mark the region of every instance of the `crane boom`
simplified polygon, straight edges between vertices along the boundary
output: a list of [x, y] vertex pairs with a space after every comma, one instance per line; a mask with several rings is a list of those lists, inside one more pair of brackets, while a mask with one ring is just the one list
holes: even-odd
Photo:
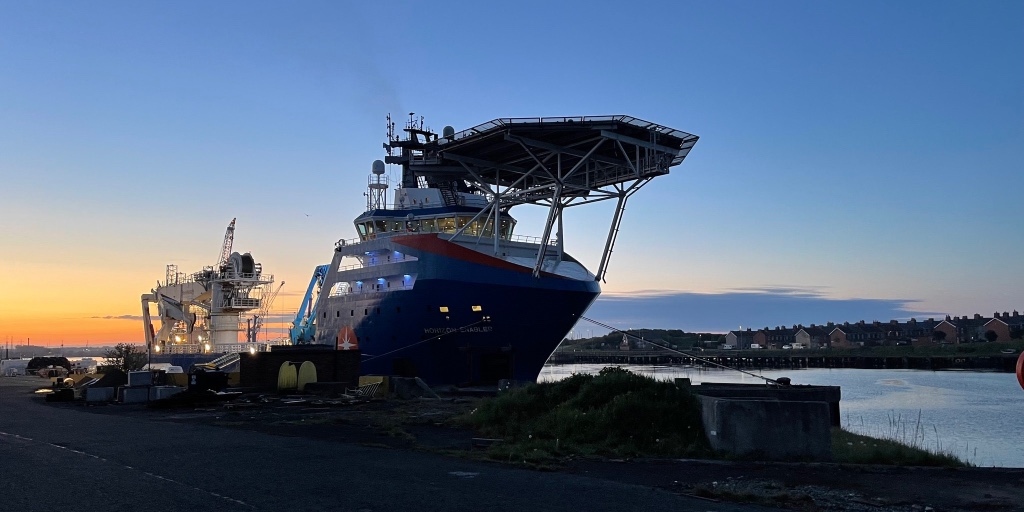
[[[311, 344], [315, 337], [315, 322], [320, 290], [330, 265], [320, 265], [315, 268], [306, 292], [289, 332], [290, 339], [293, 344]], [[317, 295], [317, 300], [313, 300], [313, 295]]]
[[219, 257], [217, 262], [216, 267], [219, 268], [228, 262], [232, 251], [236, 218], [233, 218], [226, 230]]

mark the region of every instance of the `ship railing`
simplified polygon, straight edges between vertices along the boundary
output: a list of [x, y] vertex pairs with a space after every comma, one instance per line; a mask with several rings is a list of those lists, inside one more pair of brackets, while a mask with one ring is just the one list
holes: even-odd
[[219, 280], [241, 280], [263, 282], [274, 282], [274, 276], [260, 273], [242, 273], [229, 271], [227, 272], [219, 272], [214, 274], [214, 279]]
[[[509, 241], [536, 245], [540, 245], [542, 241], [542, 237], [536, 236], [512, 235], [509, 239]], [[547, 244], [553, 246], [557, 245], [557, 238], [552, 238]]]
[[260, 299], [252, 298], [241, 298], [237, 297], [230, 300], [229, 307], [234, 308], [247, 308], [252, 309], [260, 307]]
[[168, 344], [163, 350], [169, 354], [195, 354], [204, 352], [204, 346], [200, 344]]
[[257, 342], [245, 342], [247, 343], [225, 344], [219, 344], [215, 347], [218, 352], [224, 352], [226, 355], [211, 362], [221, 366], [230, 364], [238, 360], [238, 353], [249, 352], [265, 352], [269, 351], [269, 344]]
[[[372, 235], [369, 240], [362, 240], [358, 238], [346, 239], [342, 239], [335, 243], [336, 250], [340, 250], [345, 247], [357, 246], [361, 244], [366, 243], [378, 238], [388, 238], [392, 236], [409, 234], [409, 232], [397, 231], [393, 232], [385, 232]], [[514, 234], [507, 238], [503, 238], [500, 242], [512, 242], [535, 245], [540, 245], [543, 237]], [[483, 241], [491, 240], [491, 236], [480, 236], [468, 233], [464, 233], [457, 238], [464, 239], [479, 239]], [[438, 232], [414, 232], [418, 234], [429, 234], [450, 235], [454, 233]], [[547, 245], [554, 246], [558, 245], [557, 238], [552, 238]], [[348, 269], [344, 266], [341, 270]]]
[[363, 241], [359, 238], [354, 238], [350, 239], [339, 239], [335, 245], [337, 251], [346, 246], [351, 246], [360, 244]]
[[495, 119], [456, 133], [450, 140], [458, 140], [508, 126], [527, 124], [558, 124], [608, 122], [619, 122], [642, 128], [651, 131], [683, 139], [694, 136], [685, 132], [625, 115], [612, 115], [610, 116], [586, 116], [552, 117], [506, 118]]
[[[511, 242], [532, 245], [541, 245], [542, 237], [512, 234], [510, 237], [501, 239], [501, 243]], [[461, 241], [469, 241], [485, 243], [489, 243], [493, 240], [491, 236], [480, 236], [470, 233], [464, 233], [459, 236], [452, 238]], [[557, 246], [557, 238], [553, 237], [547, 244], [551, 246]]]
[[361, 287], [351, 287], [343, 289], [334, 290], [330, 292], [330, 297], [335, 297], [351, 295], [355, 295], [401, 291], [410, 290], [414, 289], [414, 284], [403, 280], [400, 285], [387, 288], [383, 288], [378, 284], [368, 284]]
[[385, 257], [371, 257], [367, 263], [362, 263], [340, 266], [339, 271], [359, 269], [408, 261], [418, 261], [416, 257], [399, 253], [401, 254], [397, 257], [391, 254]]

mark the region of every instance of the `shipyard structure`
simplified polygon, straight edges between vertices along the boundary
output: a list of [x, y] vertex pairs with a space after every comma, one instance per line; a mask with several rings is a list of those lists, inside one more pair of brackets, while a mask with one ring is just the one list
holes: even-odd
[[[232, 252], [236, 220], [232, 219], [226, 230], [217, 262], [192, 273], [180, 272], [177, 265], [167, 264], [164, 281], [157, 281], [156, 287], [140, 297], [146, 342], [151, 354], [215, 354], [266, 350], [267, 343], [257, 343], [257, 338], [268, 310], [281, 286], [273, 290], [274, 276], [263, 272], [262, 265], [249, 253]], [[157, 305], [157, 317], [160, 323], [159, 331], [154, 327], [151, 311], [152, 304]]]

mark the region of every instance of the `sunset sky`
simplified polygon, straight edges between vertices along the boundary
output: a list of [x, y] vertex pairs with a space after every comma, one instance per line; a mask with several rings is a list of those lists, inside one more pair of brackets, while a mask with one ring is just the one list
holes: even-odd
[[[382, 158], [386, 116], [424, 115], [429, 126], [462, 129], [499, 117], [627, 114], [701, 136], [686, 162], [635, 195], [628, 206], [605, 286], [605, 297], [589, 315], [618, 327], [665, 327], [722, 332], [744, 326], [969, 314], [1024, 309], [1024, 64], [1024, 3], [1018, 2], [443, 2], [32, 2], [0, 0], [0, 341], [79, 344], [142, 340], [139, 296], [149, 291], [172, 262], [188, 273], [215, 262], [227, 222], [237, 217], [236, 250], [249, 252], [284, 285], [273, 311], [294, 312], [315, 265], [330, 262], [334, 241], [355, 236], [351, 220], [365, 209], [364, 189], [372, 160]], [[567, 211], [566, 250], [595, 270], [611, 213], [609, 203]], [[544, 211], [514, 210], [520, 234], [540, 235]]]

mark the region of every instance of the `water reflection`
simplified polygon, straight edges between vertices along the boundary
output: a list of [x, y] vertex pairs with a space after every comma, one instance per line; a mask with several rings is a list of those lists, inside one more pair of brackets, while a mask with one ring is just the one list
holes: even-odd
[[[791, 377], [793, 384], [837, 385], [841, 387], [842, 396], [841, 405], [843, 427], [855, 432], [880, 437], [895, 437], [928, 448], [951, 452], [980, 466], [1024, 467], [1024, 447], [1020, 430], [1024, 422], [1024, 395], [1013, 374], [954, 371], [936, 372], [909, 370], [805, 369], [766, 371], [759, 373], [768, 378]], [[626, 369], [661, 380], [669, 380], [679, 377], [691, 378], [691, 382], [763, 384], [763, 379], [729, 370], [711, 370], [689, 367], [623, 365]], [[537, 380], [542, 382], [562, 379], [576, 373], [597, 373], [604, 365], [561, 365], [545, 367]]]

